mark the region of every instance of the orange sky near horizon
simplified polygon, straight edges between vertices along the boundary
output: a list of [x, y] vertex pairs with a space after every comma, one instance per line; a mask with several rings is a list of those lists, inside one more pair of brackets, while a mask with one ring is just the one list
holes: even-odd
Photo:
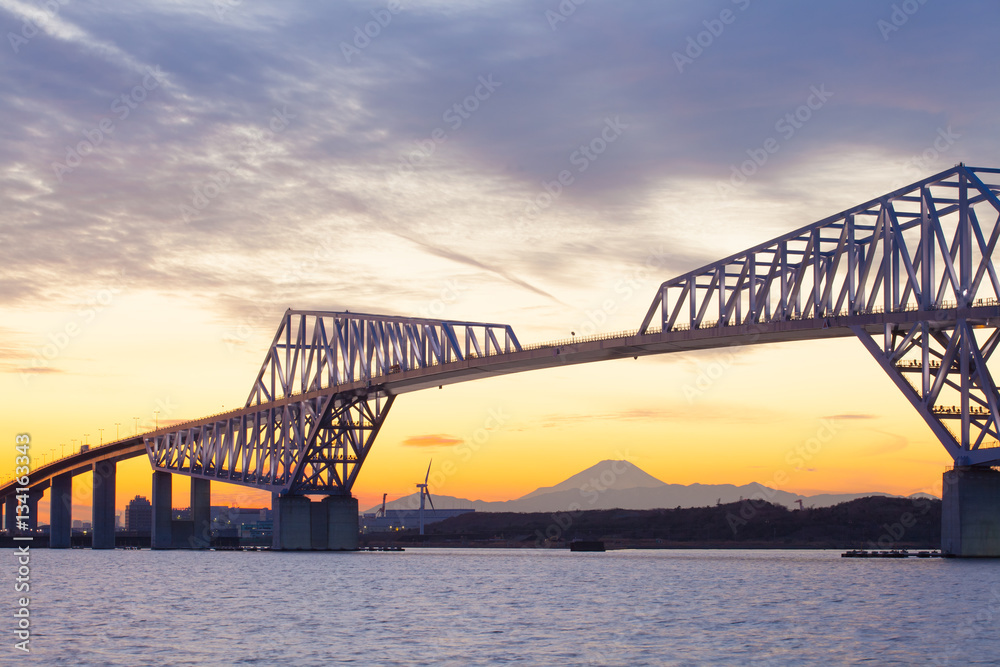
[[[624, 459], [667, 483], [742, 484], [755, 482], [805, 495], [828, 492], [939, 493], [941, 474], [951, 459], [858, 341], [847, 338], [664, 355], [534, 371], [406, 394], [397, 399], [353, 490], [362, 509], [414, 492], [432, 458], [431, 494], [504, 501], [558, 482], [604, 459]], [[37, 455], [57, 453], [73, 439], [97, 444], [101, 427], [106, 441], [133, 431], [133, 417], [140, 416], [140, 431], [172, 421], [199, 417], [242, 405], [272, 335], [263, 323], [245, 345], [234, 347], [226, 340], [225, 327], [196, 311], [181, 325], [170, 325], [153, 309], [125, 302], [67, 347], [63, 364], [76, 370], [25, 376], [11, 373], [0, 375], [5, 394], [16, 397], [16, 410], [4, 414], [0, 426], [8, 443], [5, 466], [12, 470], [14, 434], [29, 432]], [[150, 496], [151, 474], [145, 456], [119, 464], [116, 505], [120, 510], [134, 495]], [[252, 507], [269, 505], [269, 494], [245, 487], [214, 483], [211, 503]], [[74, 479], [74, 518], [89, 519], [89, 474]], [[174, 507], [187, 507], [188, 483], [175, 478]], [[139, 333], [159, 329], [164, 336], [149, 348]], [[498, 428], [479, 432], [492, 414], [502, 422]], [[24, 400], [29, 395], [53, 400]], [[536, 342], [520, 334], [523, 343]]]

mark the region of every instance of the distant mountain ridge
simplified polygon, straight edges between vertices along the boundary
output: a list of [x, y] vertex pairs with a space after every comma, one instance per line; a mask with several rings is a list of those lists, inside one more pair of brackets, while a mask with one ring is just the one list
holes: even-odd
[[[882, 492], [875, 492], [805, 496], [771, 488], [755, 482], [739, 486], [730, 484], [710, 485], [696, 483], [691, 485], [669, 484], [655, 478], [628, 461], [604, 460], [552, 486], [541, 487], [517, 499], [506, 501], [485, 501], [433, 495], [434, 506], [439, 509], [473, 508], [478, 512], [557, 512], [604, 509], [646, 509], [702, 507], [737, 502], [742, 499], [761, 499], [790, 508], [797, 507], [796, 501], [801, 499], [805, 507], [826, 507], [859, 498], [872, 496], [901, 497]], [[405, 510], [419, 508], [419, 493], [385, 503], [388, 510]], [[366, 511], [374, 512], [378, 506]]]

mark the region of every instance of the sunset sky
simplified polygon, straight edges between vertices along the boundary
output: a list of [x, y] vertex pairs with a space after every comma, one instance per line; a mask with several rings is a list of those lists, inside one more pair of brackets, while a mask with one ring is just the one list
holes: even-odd
[[[1000, 65], [996, 41], [1000, 5], [993, 1], [801, 3], [742, 0], [703, 2], [260, 2], [225, 0], [163, 3], [52, 1], [49, 11], [22, 0], [1, 0], [0, 199], [0, 393], [0, 468], [12, 470], [15, 434], [30, 433], [38, 458], [132, 432], [206, 415], [243, 405], [284, 309], [342, 310], [509, 323], [524, 343], [637, 328], [661, 281], [955, 165], [1000, 166], [1000, 92], [990, 81]], [[904, 494], [938, 489], [948, 454], [857, 340], [841, 339], [664, 356], [534, 372], [401, 396], [354, 487], [362, 508], [411, 493], [428, 465], [453, 461], [455, 472], [431, 486], [431, 493], [489, 500], [512, 499], [607, 459], [626, 459], [667, 483], [765, 483], [799, 493], [881, 491]], [[118, 505], [151, 489], [149, 463], [142, 457], [119, 466]], [[217, 483], [212, 504], [266, 505], [268, 495]], [[504, 418], [471, 458], [456, 452], [494, 414]], [[796, 449], [820, 434], [823, 447], [800, 462]], [[185, 482], [176, 481], [174, 505], [186, 506]]]

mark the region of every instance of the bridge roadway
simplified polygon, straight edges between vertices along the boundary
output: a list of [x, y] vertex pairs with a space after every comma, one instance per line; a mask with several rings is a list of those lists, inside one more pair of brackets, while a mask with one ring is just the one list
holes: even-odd
[[[36, 498], [58, 477], [73, 476], [92, 471], [100, 463], [113, 463], [147, 454], [146, 440], [160, 434], [219, 421], [324, 395], [370, 390], [379, 385], [387, 395], [397, 395], [435, 387], [528, 371], [601, 361], [747, 345], [856, 336], [850, 326], [860, 326], [873, 335], [881, 335], [886, 324], [894, 324], [905, 330], [908, 325], [930, 319], [966, 318], [989, 326], [1000, 326], [1000, 305], [977, 305], [969, 308], [932, 311], [907, 310], [900, 312], [803, 319], [761, 324], [738, 324], [721, 327], [713, 325], [701, 329], [645, 333], [629, 332], [562, 341], [527, 347], [521, 351], [462, 360], [373, 378], [373, 382], [359, 381], [286, 397], [267, 403], [245, 407], [129, 437], [65, 457], [31, 471], [29, 493]], [[15, 502], [10, 502], [18, 488], [15, 480], [0, 486], [0, 496], [6, 504], [8, 521], [12, 521]]]

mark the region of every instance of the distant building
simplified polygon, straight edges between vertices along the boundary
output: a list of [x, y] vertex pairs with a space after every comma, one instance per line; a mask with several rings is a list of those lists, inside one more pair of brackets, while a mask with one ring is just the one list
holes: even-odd
[[127, 506], [125, 512], [125, 527], [126, 531], [135, 532], [150, 532], [152, 521], [152, 509], [151, 504], [145, 497], [137, 495]]
[[242, 526], [255, 524], [272, 520], [271, 510], [267, 508], [245, 508], [222, 506], [211, 506], [211, 513], [212, 527], [213, 531], [230, 529], [239, 530]]
[[263, 520], [252, 523], [244, 523], [239, 526], [238, 531], [238, 535], [241, 540], [259, 540], [271, 538], [273, 534], [273, 520]]

